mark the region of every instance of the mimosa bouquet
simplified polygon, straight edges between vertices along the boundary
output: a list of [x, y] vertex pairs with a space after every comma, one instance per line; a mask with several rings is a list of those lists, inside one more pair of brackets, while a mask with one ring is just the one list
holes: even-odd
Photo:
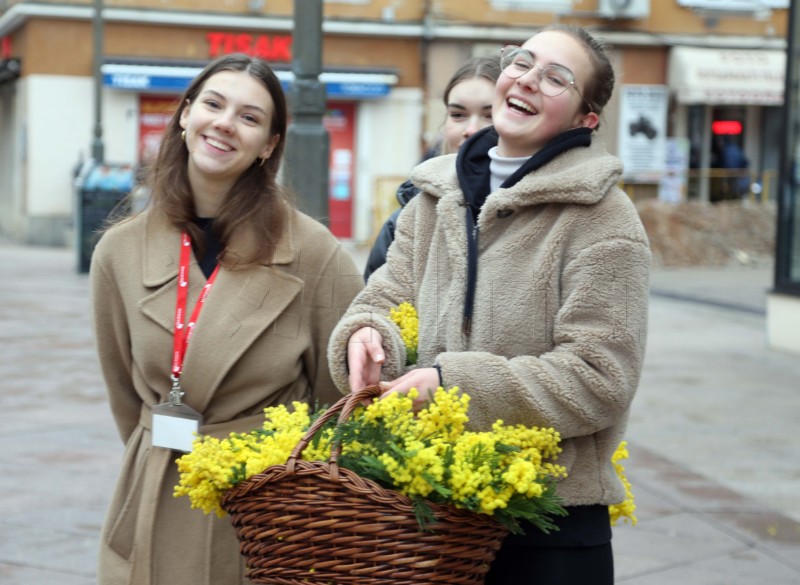
[[[551, 516], [565, 514], [554, 491], [554, 480], [566, 476], [564, 468], [553, 463], [560, 451], [558, 433], [553, 430], [505, 425], [498, 420], [488, 432], [465, 431], [469, 397], [454, 387], [447, 390], [439, 387], [430, 403], [415, 415], [411, 403], [418, 395], [414, 389], [408, 395], [394, 394], [357, 408], [347, 420], [329, 421], [313, 437], [300, 457], [306, 461], [327, 461], [333, 449], [339, 448], [338, 465], [378, 484], [407, 496], [411, 500], [421, 530], [425, 530], [435, 520], [429, 504], [440, 504], [490, 516], [513, 532], [519, 532], [519, 520], [529, 521], [546, 532], [553, 528]], [[176, 496], [188, 496], [193, 507], [225, 516], [221, 499], [231, 488], [273, 466], [286, 464], [290, 455], [315, 420], [306, 403], [294, 402], [291, 409], [282, 405], [266, 409], [263, 428], [244, 434], [232, 434], [227, 438], [200, 437], [195, 441], [193, 451], [177, 459], [181, 481], [174, 491]]]
[[[632, 491], [631, 485], [626, 475], [622, 460], [628, 458], [627, 442], [623, 441], [619, 444], [614, 453], [611, 460], [617, 474], [626, 491], [626, 496], [622, 503], [609, 505], [609, 512], [612, 525], [616, 525], [621, 518], [625, 523], [636, 525], [637, 519], [634, 513], [636, 508]], [[418, 327], [419, 323], [417, 311], [412, 304], [405, 302], [390, 310], [389, 315], [390, 320], [398, 326], [406, 349], [407, 365], [417, 364]]]
[[[555, 528], [553, 517], [567, 514], [555, 490], [555, 483], [567, 473], [557, 462], [560, 437], [555, 429], [507, 425], [498, 419], [488, 432], [466, 431], [469, 395], [454, 387], [437, 389], [424, 408], [414, 414], [415, 389], [382, 397], [380, 386], [369, 386], [346, 396], [331, 407], [312, 414], [305, 402], [267, 408], [262, 428], [224, 438], [198, 437], [191, 452], [177, 459], [180, 478], [174, 496], [188, 496], [192, 507], [221, 516], [229, 514], [248, 564], [247, 578], [256, 583], [326, 585], [332, 584], [391, 585], [441, 584], [480, 585], [507, 532], [520, 532], [523, 520], [546, 532]], [[417, 319], [412, 306], [404, 303], [390, 315], [401, 328], [411, 364], [416, 359]], [[618, 509], [614, 519], [633, 511], [628, 507]]]

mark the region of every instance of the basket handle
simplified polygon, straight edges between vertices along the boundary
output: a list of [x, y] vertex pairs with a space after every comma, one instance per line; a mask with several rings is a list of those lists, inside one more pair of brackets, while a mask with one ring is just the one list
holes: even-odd
[[[292, 451], [286, 463], [287, 473], [294, 473], [296, 462], [317, 432], [338, 413], [337, 425], [348, 419], [359, 405], [365, 400], [380, 396], [382, 392], [380, 385], [370, 385], [344, 396], [314, 421]], [[331, 475], [334, 480], [338, 478], [338, 467], [337, 460], [341, 450], [341, 445], [337, 443], [332, 446], [329, 462], [331, 469]]]

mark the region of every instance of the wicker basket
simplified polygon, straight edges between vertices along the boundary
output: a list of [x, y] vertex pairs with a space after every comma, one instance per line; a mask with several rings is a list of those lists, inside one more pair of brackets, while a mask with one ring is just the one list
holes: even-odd
[[507, 530], [490, 517], [445, 506], [430, 504], [436, 519], [425, 533], [420, 531], [410, 499], [337, 465], [339, 449], [334, 447], [329, 462], [299, 460], [300, 455], [316, 432], [339, 411], [339, 422], [349, 417], [360, 402], [379, 393], [378, 387], [368, 387], [343, 398], [316, 420], [293, 451], [285, 465], [273, 466], [228, 491], [221, 505], [230, 515], [248, 566], [247, 577], [255, 583], [283, 585], [357, 585], [481, 584]]

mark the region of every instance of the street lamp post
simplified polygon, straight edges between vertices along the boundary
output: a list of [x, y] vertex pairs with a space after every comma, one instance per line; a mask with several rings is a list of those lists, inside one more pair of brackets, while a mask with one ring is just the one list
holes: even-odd
[[328, 192], [329, 138], [322, 121], [326, 105], [325, 88], [319, 80], [322, 64], [322, 0], [294, 0], [293, 69], [294, 79], [289, 98], [290, 111], [292, 118], [287, 131], [286, 162], [286, 176], [288, 184], [296, 193], [302, 210], [326, 225], [329, 225]]
[[93, 58], [94, 90], [94, 138], [92, 144], [92, 157], [96, 163], [103, 163], [104, 157], [104, 147], [102, 139], [102, 103], [101, 99], [102, 81], [102, 74], [101, 70], [103, 50], [103, 41], [104, 37], [102, 12], [103, 8], [103, 0], [95, 0], [94, 4], [95, 6], [93, 22], [93, 41], [94, 45]]

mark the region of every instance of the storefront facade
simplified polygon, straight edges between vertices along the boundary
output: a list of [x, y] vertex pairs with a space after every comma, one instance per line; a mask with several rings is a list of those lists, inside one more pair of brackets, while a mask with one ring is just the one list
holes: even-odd
[[[11, 34], [3, 35], [5, 52], [21, 65], [21, 74], [0, 84], [0, 139], [8, 146], [0, 160], [0, 233], [20, 241], [52, 245], [71, 244], [75, 198], [73, 185], [74, 171], [90, 156], [95, 116], [91, 12], [76, 10], [66, 19], [64, 10], [53, 10], [53, 16], [41, 17], [41, 9], [24, 16]], [[327, 111], [324, 121], [330, 137], [329, 225], [334, 234], [344, 239], [368, 240], [372, 228], [371, 203], [376, 177], [405, 175], [417, 161], [423, 115], [419, 44], [417, 38], [379, 38], [366, 35], [325, 35], [322, 80], [327, 90]], [[153, 158], [178, 96], [208, 61], [221, 54], [239, 51], [269, 59], [287, 93], [292, 81], [292, 19], [268, 19], [272, 29], [263, 29], [250, 19], [240, 23], [233, 17], [218, 17], [180, 25], [130, 21], [112, 14], [106, 18], [102, 71], [102, 136], [105, 162], [140, 168]]]
[[[740, 195], [736, 181], [719, 182], [719, 177], [748, 176], [746, 190], [755, 179], [763, 199], [775, 200], [780, 145], [769, 137], [780, 131], [788, 0], [678, 0], [588, 1], [554, 0], [443, 0], [433, 4], [424, 0], [324, 0], [323, 78], [329, 91], [327, 125], [331, 138], [329, 205], [332, 231], [340, 237], [369, 241], [396, 204], [393, 191], [438, 137], [446, 113], [441, 98], [450, 75], [471, 55], [497, 54], [504, 44], [521, 44], [539, 28], [555, 22], [582, 25], [607, 42], [619, 82], [601, 118], [600, 136], [625, 165], [624, 187], [632, 198], [697, 199], [709, 202]], [[0, 137], [7, 146], [0, 155], [0, 233], [23, 241], [62, 244], [71, 224], [72, 172], [80, 160], [90, 157], [93, 125], [92, 5], [10, 0], [0, 15]], [[137, 166], [152, 156], [173, 100], [199, 68], [219, 54], [240, 50], [269, 59], [287, 87], [291, 82], [292, 18], [293, 0], [215, 2], [211, 0], [129, 0], [104, 9], [105, 37], [103, 55], [102, 121], [105, 159]], [[745, 169], [718, 168], [722, 143], [731, 142], [748, 162]]]
[[[668, 81], [673, 101], [674, 123], [673, 135], [686, 137], [689, 149], [689, 179], [687, 191], [688, 198], [714, 202], [757, 197], [761, 199], [775, 201], [777, 196], [777, 181], [780, 153], [780, 142], [772, 139], [781, 128], [786, 52], [781, 48], [758, 47], [742, 48], [741, 41], [737, 47], [722, 48], [677, 46], [671, 49]], [[783, 40], [771, 42], [774, 47], [782, 47]]]

